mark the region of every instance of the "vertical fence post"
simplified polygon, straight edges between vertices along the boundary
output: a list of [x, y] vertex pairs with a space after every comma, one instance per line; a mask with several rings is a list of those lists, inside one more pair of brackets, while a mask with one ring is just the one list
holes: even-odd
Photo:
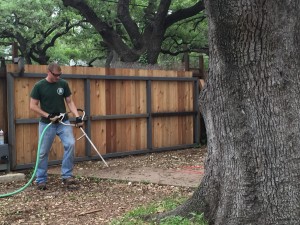
[[152, 144], [152, 116], [151, 101], [152, 103], [151, 94], [151, 80], [147, 80], [146, 83], [146, 99], [147, 115], [147, 148], [148, 150], [152, 150], [153, 145]]
[[3, 57], [0, 57], [0, 63], [1, 61], [0, 70], [0, 107], [1, 105], [0, 114], [0, 129], [2, 129], [5, 133], [5, 140], [7, 140], [7, 92], [6, 81], [7, 73], [6, 69], [5, 60]]
[[[8, 137], [8, 123], [7, 104], [7, 71], [5, 62], [5, 58], [1, 57], [0, 58], [0, 63], [1, 61], [0, 70], [0, 130], [1, 128], [4, 132], [4, 143], [7, 143]], [[10, 165], [8, 164], [6, 165], [6, 169], [9, 173], [10, 171]], [[10, 157], [9, 156], [9, 149], [5, 149], [8, 151], [8, 163], [9, 161]], [[8, 144], [4, 147], [7, 148]]]
[[9, 73], [7, 73], [7, 105], [8, 125], [8, 141], [10, 149], [10, 164], [11, 168], [15, 167], [17, 162], [16, 155], [16, 147], [15, 149], [16, 138], [15, 115], [14, 104], [15, 100], [14, 83], [14, 79], [13, 74]]
[[[88, 136], [91, 137], [91, 122], [90, 117], [91, 111], [90, 106], [91, 108], [90, 99], [90, 92], [91, 94], [90, 87], [90, 79], [85, 79], [84, 82], [84, 103], [85, 103], [84, 107], [83, 111], [84, 110], [86, 114], [86, 118], [87, 120], [85, 124], [85, 131]], [[85, 147], [85, 152], [86, 156], [91, 157], [91, 145], [86, 140]]]
[[200, 144], [200, 115], [198, 102], [199, 100], [199, 88], [198, 79], [194, 81], [194, 111], [196, 111], [195, 115], [194, 116], [194, 143], [199, 144]]

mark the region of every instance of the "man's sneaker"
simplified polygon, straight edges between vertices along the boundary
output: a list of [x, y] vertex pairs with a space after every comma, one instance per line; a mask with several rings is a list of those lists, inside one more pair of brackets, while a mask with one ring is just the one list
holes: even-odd
[[75, 177], [71, 177], [67, 178], [64, 178], [62, 181], [63, 185], [68, 189], [73, 190], [75, 190], [79, 188], [78, 183], [78, 181], [73, 178]]
[[47, 187], [45, 182], [41, 182], [43, 183], [37, 183], [37, 189], [40, 190], [47, 190]]

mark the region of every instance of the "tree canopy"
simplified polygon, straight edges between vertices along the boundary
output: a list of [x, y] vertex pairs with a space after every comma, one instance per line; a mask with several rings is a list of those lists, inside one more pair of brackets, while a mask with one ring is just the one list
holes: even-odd
[[66, 0], [26, 1], [17, 0], [15, 1], [1, 0], [0, 39], [3, 43], [17, 41], [19, 45], [19, 52], [25, 58], [27, 63], [34, 63], [45, 64], [50, 60], [57, 60], [68, 65], [70, 59], [77, 61], [81, 60], [90, 65], [95, 59], [108, 59], [113, 55], [125, 62], [136, 62], [143, 58], [145, 63], [157, 63], [160, 53], [175, 57], [184, 52], [202, 52], [207, 53], [207, 29], [206, 18], [203, 12], [204, 7], [202, 1], [191, 0], [175, 1], [161, 1], [151, 0], [146, 2], [139, 0], [132, 1], [128, 0], [111, 1], [85, 0], [78, 0], [72, 1]]
[[[180, 35], [179, 22], [184, 23], [192, 22], [196, 24], [204, 19], [204, 15], [200, 13], [204, 10], [203, 1], [186, 0], [182, 1], [175, 1], [167, 0], [161, 1], [149, 0], [146, 5], [144, 1], [140, 1], [120, 0], [117, 2], [107, 1], [103, 1], [101, 5], [97, 4], [100, 2], [93, 0], [86, 1], [84, 0], [63, 0], [65, 6], [69, 6], [78, 10], [81, 15], [87, 19], [101, 36], [105, 44], [109, 50], [117, 52], [121, 61], [132, 62], [138, 61], [141, 56], [145, 55], [146, 61], [150, 64], [155, 64], [162, 49], [162, 44], [166, 39], [178, 45], [188, 42]], [[177, 54], [172, 44], [163, 52]], [[177, 26], [179, 32], [174, 32], [167, 33], [167, 30], [172, 27], [176, 30], [175, 26]], [[102, 7], [104, 4], [110, 4], [110, 7]], [[192, 36], [192, 32], [185, 32]]]
[[68, 10], [62, 5], [60, 0], [30, 1], [31, 2], [19, 0], [14, 1], [2, 0], [1, 2], [0, 35], [0, 39], [10, 42], [16, 41], [19, 46], [20, 55], [24, 57], [27, 63], [31, 64], [34, 61], [40, 64], [47, 64], [50, 58], [49, 54], [47, 52], [50, 48], [54, 46], [56, 41], [70, 31], [80, 28], [84, 25], [84, 19], [80, 16], [70, 10]]

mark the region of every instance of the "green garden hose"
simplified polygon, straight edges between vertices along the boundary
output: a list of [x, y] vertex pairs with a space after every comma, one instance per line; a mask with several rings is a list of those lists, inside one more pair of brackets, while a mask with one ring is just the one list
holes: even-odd
[[30, 179], [24, 186], [17, 190], [13, 192], [0, 195], [0, 198], [8, 197], [16, 194], [26, 189], [32, 182], [35, 176], [39, 162], [39, 158], [40, 146], [45, 132], [49, 127], [52, 123], [49, 123], [45, 128], [42, 133], [39, 140], [38, 145], [37, 155], [36, 158], [36, 162], [35, 166], [34, 171]]

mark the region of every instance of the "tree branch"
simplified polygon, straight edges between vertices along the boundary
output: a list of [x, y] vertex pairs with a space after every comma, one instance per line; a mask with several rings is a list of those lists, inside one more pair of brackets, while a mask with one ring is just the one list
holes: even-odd
[[82, 23], [86, 21], [84, 20], [82, 21], [78, 21], [77, 23], [71, 24], [70, 25], [70, 21], [66, 21], [65, 24], [65, 30], [61, 32], [56, 33], [48, 44], [45, 45], [43, 49], [43, 50], [47, 51], [46, 50], [49, 48], [53, 46], [54, 46], [55, 41], [60, 37], [64, 35], [69, 32], [72, 28], [79, 26], [81, 26]]
[[130, 38], [134, 46], [138, 49], [140, 49], [142, 46], [141, 41], [141, 37], [138, 26], [137, 25], [132, 19], [130, 15], [129, 8], [129, 4], [130, 0], [119, 0], [118, 5], [117, 14], [118, 18], [122, 23]]
[[84, 0], [63, 0], [64, 5], [72, 7], [76, 9], [86, 18], [88, 22], [92, 24], [93, 26], [102, 37], [103, 39], [111, 49], [113, 49], [121, 56], [121, 60], [125, 60], [125, 58], [130, 61], [135, 61], [137, 60], [139, 56], [131, 49], [126, 45], [118, 33], [110, 26], [97, 16], [97, 14], [88, 6]]
[[162, 27], [165, 27], [165, 20], [166, 20], [169, 9], [171, 2], [171, 0], [161, 0], [155, 17], [154, 27], [156, 27], [156, 29], [162, 29]]
[[167, 16], [165, 24], [166, 28], [181, 20], [191, 17], [197, 14], [205, 9], [203, 0], [199, 0], [196, 4], [188, 8], [182, 9], [179, 10]]
[[192, 53], [190, 52], [202, 53], [208, 55], [209, 51], [209, 49], [207, 48], [189, 48], [187, 49], [181, 50], [173, 52], [169, 50], [165, 49], [161, 49], [161, 53], [163, 54], [167, 54], [172, 56], [176, 56], [182, 53], [187, 53], [185, 52]]
[[69, 6], [76, 9], [92, 24], [99, 33], [105, 31], [113, 29], [107, 23], [103, 22], [91, 8], [82, 0], [63, 0], [63, 3], [65, 7]]

